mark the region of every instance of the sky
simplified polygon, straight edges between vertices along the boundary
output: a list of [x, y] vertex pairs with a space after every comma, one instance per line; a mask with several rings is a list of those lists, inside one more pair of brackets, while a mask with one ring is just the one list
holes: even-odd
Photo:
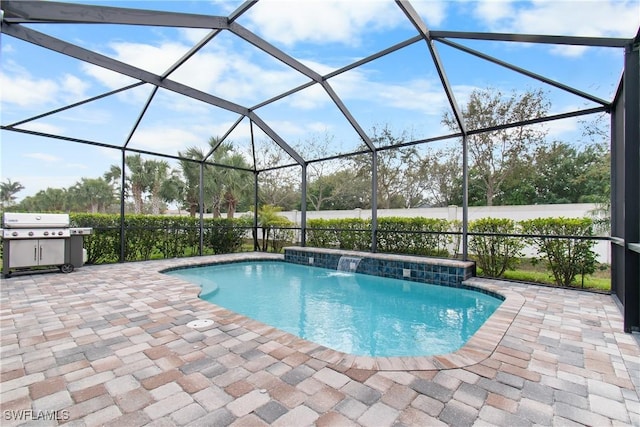
[[[322, 76], [417, 35], [416, 30], [393, 0], [317, 0], [305, 1], [261, 0], [235, 21]], [[414, 141], [450, 133], [442, 124], [442, 116], [451, 109], [425, 42], [421, 41], [332, 78], [327, 81], [366, 134], [385, 127]], [[430, 30], [493, 32], [625, 38], [634, 38], [640, 24], [640, 1], [440, 1], [423, 0], [411, 2]], [[0, 41], [0, 93], [1, 123], [6, 126], [133, 84], [136, 80], [2, 34]], [[223, 31], [167, 78], [249, 108], [308, 82], [308, 78], [230, 32]], [[68, 188], [83, 178], [97, 178], [122, 161], [120, 150], [1, 130], [1, 180], [21, 183], [26, 188], [17, 194], [18, 200], [47, 188]], [[623, 69], [624, 50], [617, 48], [598, 48], [455, 39], [457, 43], [609, 101], [615, 92]], [[210, 30], [126, 25], [51, 24], [28, 24], [32, 29], [161, 76], [166, 70], [208, 34]], [[355, 151], [361, 139], [325, 91], [318, 84], [254, 110], [256, 114], [288, 144], [310, 159]], [[207, 152], [209, 138], [223, 136], [240, 117], [235, 113], [161, 89], [155, 95], [126, 147], [173, 156], [195, 146]], [[24, 129], [120, 147], [127, 141], [153, 88], [145, 83], [136, 88], [18, 125]], [[542, 89], [551, 102], [550, 114], [594, 107], [598, 104], [475, 57], [436, 41], [435, 45], [456, 101], [462, 108], [472, 90], [491, 88], [507, 93]], [[83, 2], [89, 4], [227, 16], [242, 3], [237, 1], [120, 1]], [[551, 139], [581, 144], [581, 119], [573, 118], [546, 125]], [[237, 149], [250, 157], [250, 125], [245, 118], [228, 137]], [[259, 128], [253, 127], [257, 150], [274, 145]]]

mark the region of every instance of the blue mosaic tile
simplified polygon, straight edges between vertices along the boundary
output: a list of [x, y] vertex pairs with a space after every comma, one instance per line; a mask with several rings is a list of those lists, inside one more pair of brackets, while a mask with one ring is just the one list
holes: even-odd
[[[406, 256], [413, 259], [407, 259], [397, 255], [389, 255], [385, 254], [335, 250], [316, 248], [285, 248], [285, 261], [300, 264], [309, 265], [309, 258], [314, 257], [314, 266], [332, 269], [337, 269], [340, 257], [344, 255], [362, 257], [355, 272], [359, 273], [439, 285], [460, 287], [462, 281], [475, 276], [475, 263], [444, 259]], [[409, 278], [404, 276], [404, 270], [410, 270]], [[458, 262], [464, 263], [464, 266], [451, 265]]]

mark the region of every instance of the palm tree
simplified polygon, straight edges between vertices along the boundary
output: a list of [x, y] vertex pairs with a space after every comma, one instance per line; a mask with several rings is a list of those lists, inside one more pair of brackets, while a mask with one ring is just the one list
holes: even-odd
[[263, 205], [258, 211], [258, 224], [262, 230], [262, 245], [261, 250], [266, 252], [268, 249], [269, 240], [272, 228], [280, 224], [288, 222], [287, 218], [279, 214], [282, 209], [279, 207], [271, 205]]
[[[250, 175], [240, 170], [221, 167], [205, 163], [203, 181], [205, 200], [203, 200], [204, 207], [212, 213], [214, 217], [221, 217], [221, 210], [226, 209], [228, 218], [233, 218], [238, 204], [246, 192], [251, 188], [252, 180]], [[179, 156], [185, 158], [180, 160], [181, 170], [185, 180], [184, 185], [184, 204], [189, 210], [191, 216], [195, 216], [199, 203], [199, 184], [200, 162], [204, 161], [205, 153], [198, 147], [190, 147], [183, 153], [179, 151]], [[227, 165], [234, 167], [248, 169], [248, 163], [241, 154], [233, 152], [233, 147], [231, 143], [225, 143], [219, 144], [219, 138], [212, 136], [209, 140], [210, 147], [216, 147], [209, 160], [214, 164]], [[196, 161], [190, 161], [185, 159], [192, 159]]]
[[[183, 202], [185, 199], [187, 187], [180, 175], [180, 170], [172, 169], [169, 177], [162, 182], [161, 185], [159, 194], [162, 200], [167, 203], [178, 202]], [[182, 205], [178, 205], [179, 210]]]
[[88, 211], [92, 213], [96, 213], [107, 210], [105, 208], [114, 202], [115, 197], [113, 189], [109, 183], [103, 178], [98, 178], [94, 179], [88, 178], [82, 178], [81, 181], [76, 183], [69, 191], [71, 200], [77, 209], [84, 211]]
[[145, 167], [145, 163], [140, 154], [135, 155], [130, 155], [125, 158], [125, 163], [128, 168], [130, 173], [127, 178], [134, 204], [134, 214], [141, 214], [143, 211], [143, 195], [148, 188], [150, 179], [148, 171]]
[[26, 188], [18, 182], [12, 182], [8, 177], [5, 182], [0, 183], [0, 203], [3, 208], [8, 207], [14, 204], [16, 199], [16, 194]]
[[[180, 162], [181, 169], [185, 180], [184, 197], [184, 205], [189, 211], [190, 217], [195, 217], [199, 204], [199, 164], [195, 162], [183, 159], [181, 159]], [[202, 161], [205, 154], [197, 147], [190, 147], [184, 153], [178, 152], [180, 157]]]
[[[224, 197], [224, 203], [227, 209], [227, 218], [233, 218], [238, 204], [243, 196], [252, 188], [253, 182], [251, 175], [244, 171], [237, 169], [228, 169], [223, 175]], [[229, 155], [226, 164], [237, 167], [247, 168], [247, 163], [244, 157], [239, 153]]]
[[[211, 187], [214, 206], [214, 216], [219, 215], [222, 208], [226, 208], [227, 212], [227, 218], [233, 218], [238, 204], [243, 196], [251, 187], [253, 183], [252, 178], [249, 174], [241, 170], [235, 168], [249, 169], [248, 163], [242, 154], [234, 152], [233, 144], [229, 142], [220, 144], [214, 152], [212, 156], [213, 163], [230, 166], [232, 168], [212, 167], [208, 168], [209, 172], [209, 178], [214, 182]], [[220, 139], [213, 137], [208, 141], [211, 147], [218, 145]]]
[[162, 185], [168, 178], [169, 166], [168, 162], [164, 161], [146, 160], [144, 164], [145, 175], [148, 180], [148, 191], [150, 192], [151, 206], [151, 213], [155, 215], [160, 214], [162, 198], [161, 189], [162, 189]]
[[41, 190], [34, 196], [36, 203], [40, 206], [38, 210], [43, 211], [64, 211], [67, 209], [69, 202], [69, 198], [67, 189], [53, 188], [48, 188], [45, 190]]

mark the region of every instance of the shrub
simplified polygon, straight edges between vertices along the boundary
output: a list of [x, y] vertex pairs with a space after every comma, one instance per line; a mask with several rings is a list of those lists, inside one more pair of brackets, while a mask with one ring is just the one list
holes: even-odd
[[286, 227], [291, 227], [295, 224], [288, 220], [286, 220], [281, 223], [276, 223], [272, 224], [271, 237], [271, 247], [272, 251], [277, 253], [281, 252], [282, 248], [288, 244], [294, 241], [295, 235], [295, 230]]
[[338, 228], [337, 235], [340, 249], [351, 250], [357, 250], [366, 251], [371, 250], [371, 222], [369, 219], [351, 218], [346, 219], [339, 219], [335, 220], [335, 227]]
[[[507, 269], [514, 269], [522, 255], [522, 250], [524, 247], [524, 242], [521, 238], [493, 235], [488, 235], [478, 236], [474, 235], [469, 237], [469, 249], [475, 255], [478, 265], [487, 276], [492, 277], [502, 277]], [[469, 232], [481, 233], [514, 234], [519, 231], [516, 222], [510, 219], [496, 218], [482, 218], [469, 223]]]
[[[199, 249], [199, 219], [190, 217], [175, 217], [143, 215], [125, 215], [125, 260], [129, 261], [149, 259], [160, 254], [165, 258], [181, 257], [197, 254]], [[120, 255], [120, 216], [116, 214], [85, 214], [71, 213], [70, 218], [72, 226], [93, 228], [92, 234], [84, 237], [84, 247], [87, 251], [87, 264], [118, 262]], [[231, 219], [215, 218], [204, 220], [204, 246], [212, 249], [214, 253], [225, 253], [237, 251], [241, 246], [246, 233], [247, 221], [243, 219]]]
[[120, 230], [119, 215], [104, 214], [70, 213], [70, 225], [73, 227], [89, 227], [93, 228], [92, 233], [84, 237], [83, 247], [87, 252], [87, 263], [91, 264], [110, 263], [118, 261], [120, 253]]
[[214, 254], [230, 253], [238, 251], [241, 247], [248, 228], [251, 224], [251, 218], [230, 219], [224, 218], [213, 218], [205, 221], [204, 228], [204, 234], [203, 239], [206, 246], [212, 249]]
[[164, 258], [172, 258], [185, 256], [185, 254], [194, 255], [198, 253], [199, 243], [199, 220], [196, 218], [179, 216], [181, 217], [161, 217], [157, 218], [157, 224], [160, 228], [155, 235], [156, 239], [155, 248], [162, 254]]
[[584, 275], [594, 273], [596, 269], [596, 255], [591, 249], [595, 244], [595, 240], [573, 238], [569, 237], [564, 238], [552, 237], [540, 237], [540, 235], [563, 236], [593, 236], [593, 221], [588, 218], [539, 218], [520, 222], [525, 234], [539, 235], [527, 239], [537, 247], [539, 252], [545, 256], [547, 267], [551, 272], [557, 285], [564, 286], [570, 286], [574, 283], [576, 275], [581, 275], [584, 282]]
[[306, 240], [308, 246], [326, 248], [335, 248], [339, 246], [339, 244], [336, 230], [334, 228], [334, 220], [322, 219], [311, 219], [307, 221]]
[[139, 214], [127, 214], [125, 217], [125, 260], [129, 261], [140, 260], [149, 260], [156, 244], [156, 239], [158, 232], [158, 217]]
[[452, 235], [446, 234], [450, 228], [450, 222], [444, 219], [439, 219], [419, 217], [408, 218], [402, 217], [383, 217], [378, 220], [379, 228], [377, 238], [378, 250], [382, 252], [445, 257], [449, 255], [448, 247], [453, 243]]
[[[290, 227], [294, 224], [284, 216], [279, 214], [282, 208], [272, 205], [263, 205], [258, 212], [258, 223], [262, 230], [262, 241], [261, 250], [267, 252], [271, 242], [271, 246], [274, 251], [279, 252], [282, 246], [287, 242], [282, 241], [288, 238], [290, 242], [293, 238], [293, 230], [283, 230], [283, 227]], [[287, 231], [291, 231], [288, 235]]]

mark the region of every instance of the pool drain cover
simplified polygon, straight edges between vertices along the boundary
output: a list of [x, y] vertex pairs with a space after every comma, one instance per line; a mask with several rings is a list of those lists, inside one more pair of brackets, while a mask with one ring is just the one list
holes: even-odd
[[187, 324], [188, 327], [196, 329], [205, 327], [210, 326], [214, 323], [213, 320], [209, 319], [197, 319], [199, 320], [194, 320], [188, 323]]

